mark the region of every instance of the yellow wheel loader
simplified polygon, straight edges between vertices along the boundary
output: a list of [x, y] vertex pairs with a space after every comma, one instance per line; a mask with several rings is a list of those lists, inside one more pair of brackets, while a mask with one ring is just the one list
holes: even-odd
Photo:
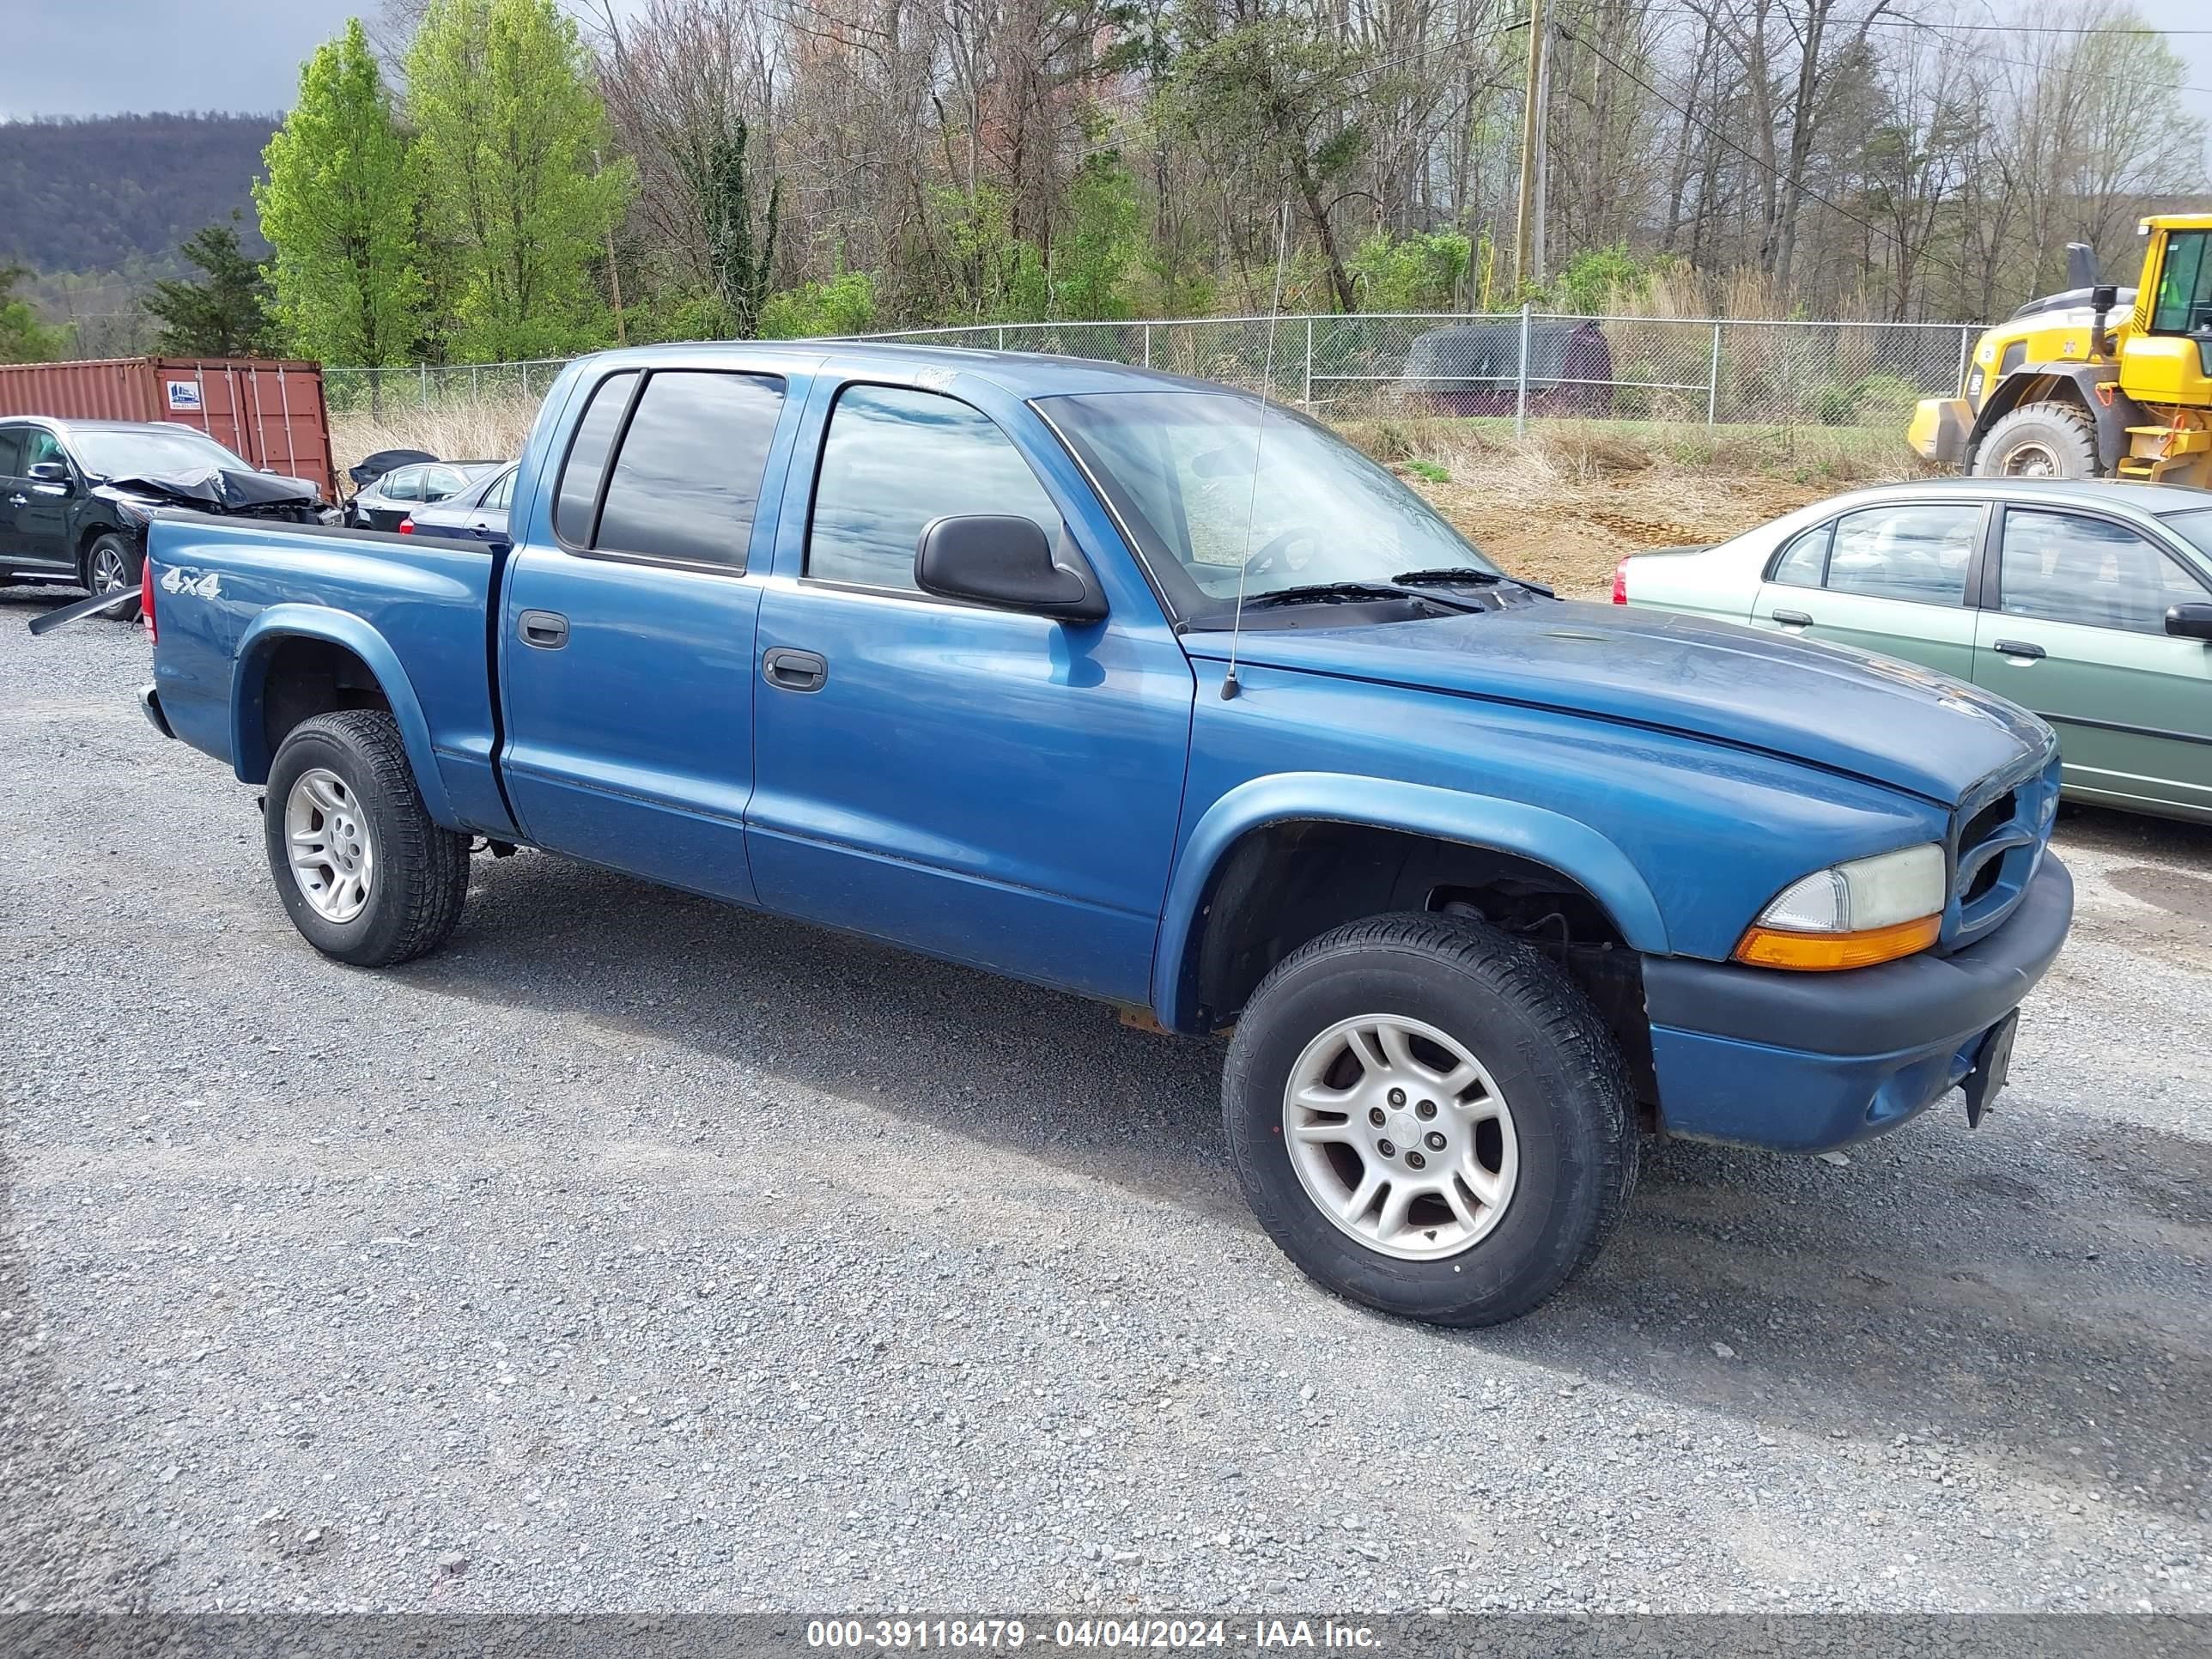
[[2033, 301], [1980, 337], [1959, 396], [1918, 403], [1907, 436], [1922, 457], [1983, 476], [2125, 478], [2212, 488], [2212, 214], [2154, 216], [2139, 226], [2146, 245], [2139, 287], [2128, 290], [2097, 282], [2090, 250], [2079, 243], [2069, 247], [2069, 290]]

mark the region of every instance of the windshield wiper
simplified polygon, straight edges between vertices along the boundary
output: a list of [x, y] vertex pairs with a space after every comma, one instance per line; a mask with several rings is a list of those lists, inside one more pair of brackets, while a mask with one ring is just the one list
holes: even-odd
[[1472, 567], [1443, 567], [1401, 573], [1390, 580], [1395, 586], [1403, 587], [1491, 586], [1510, 583], [1547, 597], [1556, 597], [1554, 590], [1547, 586], [1486, 569]]
[[1297, 586], [1254, 595], [1243, 601], [1246, 609], [1304, 604], [1353, 603], [1397, 600], [1437, 605], [1468, 613], [1488, 608], [1446, 596], [1416, 591], [1399, 585], [1362, 581], [1340, 581]]

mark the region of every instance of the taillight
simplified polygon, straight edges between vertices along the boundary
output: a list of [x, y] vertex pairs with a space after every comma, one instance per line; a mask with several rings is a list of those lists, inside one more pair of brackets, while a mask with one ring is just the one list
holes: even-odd
[[414, 533], [415, 526], [410, 517], [402, 519], [397, 528], [398, 533], [407, 534]]
[[157, 641], [155, 595], [155, 591], [150, 555], [142, 559], [141, 613], [146, 629], [149, 644]]
[[1613, 575], [1610, 598], [1613, 604], [1626, 605], [1628, 602], [1626, 573], [1629, 561], [1626, 557], [1616, 565]]

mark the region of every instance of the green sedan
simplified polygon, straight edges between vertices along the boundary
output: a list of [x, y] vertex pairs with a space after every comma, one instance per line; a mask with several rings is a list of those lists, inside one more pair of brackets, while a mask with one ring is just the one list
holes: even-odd
[[1826, 501], [1714, 547], [1642, 555], [1623, 562], [1613, 580], [1614, 602], [1698, 614], [1909, 659], [2002, 694], [2039, 714], [2060, 733], [2065, 793], [2075, 799], [2158, 815], [2212, 822], [2212, 494], [2190, 489], [2097, 481], [1995, 478], [1936, 481], [1864, 490]]

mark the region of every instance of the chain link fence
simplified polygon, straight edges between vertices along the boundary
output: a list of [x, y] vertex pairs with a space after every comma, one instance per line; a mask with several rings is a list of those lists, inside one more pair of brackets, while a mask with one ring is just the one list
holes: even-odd
[[[1916, 399], [1959, 390], [1978, 325], [1573, 316], [1525, 311], [1487, 315], [1370, 314], [1011, 324], [892, 332], [864, 338], [967, 348], [1036, 352], [1146, 366], [1257, 391], [1337, 418], [1418, 413], [1508, 419], [1522, 428], [1532, 419], [1571, 418], [1679, 425], [1902, 428]], [[539, 398], [563, 365], [560, 359], [517, 363], [325, 370], [325, 392], [332, 412], [374, 416]]]

